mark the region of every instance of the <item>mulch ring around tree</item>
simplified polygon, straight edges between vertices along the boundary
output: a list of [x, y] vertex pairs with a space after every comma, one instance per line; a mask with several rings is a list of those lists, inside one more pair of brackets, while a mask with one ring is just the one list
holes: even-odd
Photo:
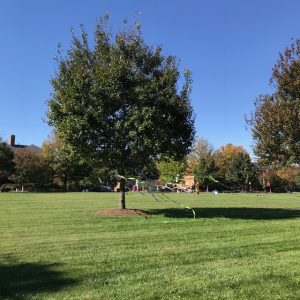
[[109, 216], [113, 216], [120, 217], [124, 216], [141, 217], [145, 217], [149, 214], [145, 211], [136, 209], [104, 209], [106, 210], [101, 210], [96, 212], [96, 215]]

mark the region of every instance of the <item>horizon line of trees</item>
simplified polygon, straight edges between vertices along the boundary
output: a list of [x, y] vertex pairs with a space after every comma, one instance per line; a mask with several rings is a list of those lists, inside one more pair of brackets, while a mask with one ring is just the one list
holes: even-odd
[[222, 191], [250, 191], [265, 190], [266, 183], [270, 182], [273, 191], [278, 192], [293, 191], [296, 187], [300, 185], [300, 169], [298, 165], [284, 166], [280, 166], [264, 165], [258, 162], [253, 162], [250, 157], [249, 153], [241, 146], [235, 146], [229, 143], [216, 149], [205, 139], [201, 138], [195, 142], [189, 155], [183, 160], [179, 162], [175, 161], [159, 162], [158, 165], [160, 173], [160, 179], [169, 182], [176, 182], [180, 177], [182, 181], [185, 175], [193, 175], [195, 180], [199, 182], [201, 191], [216, 189]]
[[44, 142], [40, 151], [36, 151], [29, 148], [12, 148], [4, 142], [0, 142], [0, 191], [79, 191], [83, 189], [93, 188], [95, 190], [100, 190], [105, 186], [113, 186], [116, 182], [112, 173], [106, 168], [97, 167], [97, 166], [92, 167], [80, 161], [67, 145], [63, 144], [61, 140], [54, 134], [48, 140]]
[[[264, 190], [265, 182], [270, 181], [273, 191], [281, 191], [294, 190], [300, 183], [300, 168], [296, 166], [284, 167], [275, 167], [264, 169], [259, 165], [251, 160], [248, 152], [241, 146], [236, 146], [228, 144], [216, 149], [205, 139], [201, 138], [195, 142], [190, 153], [183, 160], [165, 159], [159, 160], [147, 168], [147, 172], [140, 174], [130, 174], [130, 176], [144, 180], [153, 180], [162, 185], [171, 182], [175, 184], [184, 183], [185, 175], [193, 175], [195, 180], [199, 182], [201, 191], [216, 189], [222, 191], [249, 191]], [[116, 173], [106, 167], [97, 164], [89, 165], [85, 161], [81, 161], [67, 144], [66, 144], [54, 134], [44, 143], [40, 152], [25, 148], [12, 150], [6, 143], [0, 143], [0, 191], [7, 191], [23, 190], [30, 191], [79, 191], [86, 189], [93, 191], [106, 191], [108, 187], [113, 188], [117, 182]]]

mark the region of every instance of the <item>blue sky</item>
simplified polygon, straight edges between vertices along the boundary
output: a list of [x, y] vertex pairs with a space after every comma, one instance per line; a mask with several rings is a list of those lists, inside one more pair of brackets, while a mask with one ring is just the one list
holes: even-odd
[[253, 100], [260, 94], [272, 92], [269, 82], [273, 66], [280, 51], [290, 44], [292, 38], [300, 38], [300, 1], [294, 0], [204, 0], [69, 0], [0, 0], [0, 31], [1, 35], [0, 54], [0, 135], [8, 141], [10, 134], [16, 134], [16, 143], [41, 145], [52, 130], [44, 121], [47, 109], [46, 102], [51, 92], [51, 87], [49, 81], [55, 72], [55, 64], [53, 59], [56, 53], [58, 43], [62, 43], [65, 49], [69, 47], [71, 37], [70, 28], [74, 27], [78, 31], [79, 24], [84, 23], [87, 32], [92, 34], [97, 18], [108, 10], [111, 24], [115, 31], [122, 27], [125, 17], [140, 22], [145, 41], [152, 45], [162, 44], [165, 53], [175, 55], [179, 58], [181, 68], [191, 68], [193, 75], [193, 90], [191, 98], [196, 116], [197, 135], [205, 138], [216, 147], [229, 143], [242, 145], [250, 151], [252, 142], [251, 133], [245, 129], [244, 115], [250, 113], [253, 108]]

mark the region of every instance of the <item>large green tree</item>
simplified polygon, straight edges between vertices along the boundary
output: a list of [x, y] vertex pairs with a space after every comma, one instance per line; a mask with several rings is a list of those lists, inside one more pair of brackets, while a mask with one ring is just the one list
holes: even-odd
[[255, 102], [255, 110], [248, 122], [251, 126], [253, 138], [255, 142], [254, 151], [262, 164], [277, 165], [289, 165], [300, 162], [300, 40], [296, 40], [280, 55], [278, 60], [273, 69], [271, 81], [274, 85], [275, 89], [273, 95], [266, 95], [258, 97]]
[[99, 163], [117, 172], [121, 183], [121, 208], [125, 208], [125, 177], [143, 173], [145, 166], [153, 165], [153, 160], [166, 156], [179, 159], [186, 155], [192, 143], [194, 135], [194, 118], [189, 97], [191, 90], [191, 75], [189, 71], [185, 71], [182, 89], [178, 91], [180, 75], [178, 68], [178, 62], [174, 56], [163, 55], [161, 47], [150, 47], [144, 41], [140, 31], [137, 27], [119, 32], [114, 36], [108, 31], [105, 19], [97, 25], [94, 36], [94, 46], [89, 45], [87, 33], [82, 29], [81, 39], [73, 35], [72, 45], [66, 54], [60, 53], [58, 57], [58, 71], [52, 80], [53, 92], [49, 104], [48, 116], [50, 125], [55, 127], [59, 136], [67, 143], [83, 158]]

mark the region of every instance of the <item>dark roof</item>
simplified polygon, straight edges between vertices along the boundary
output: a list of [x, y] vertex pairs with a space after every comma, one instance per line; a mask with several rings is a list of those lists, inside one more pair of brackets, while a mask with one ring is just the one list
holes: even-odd
[[14, 151], [18, 149], [26, 149], [30, 150], [34, 152], [40, 152], [41, 150], [41, 148], [35, 145], [32, 145], [34, 144], [27, 146], [29, 145], [20, 145], [14, 144], [16, 145], [11, 146], [13, 145], [7, 145], [12, 148], [11, 149]]

